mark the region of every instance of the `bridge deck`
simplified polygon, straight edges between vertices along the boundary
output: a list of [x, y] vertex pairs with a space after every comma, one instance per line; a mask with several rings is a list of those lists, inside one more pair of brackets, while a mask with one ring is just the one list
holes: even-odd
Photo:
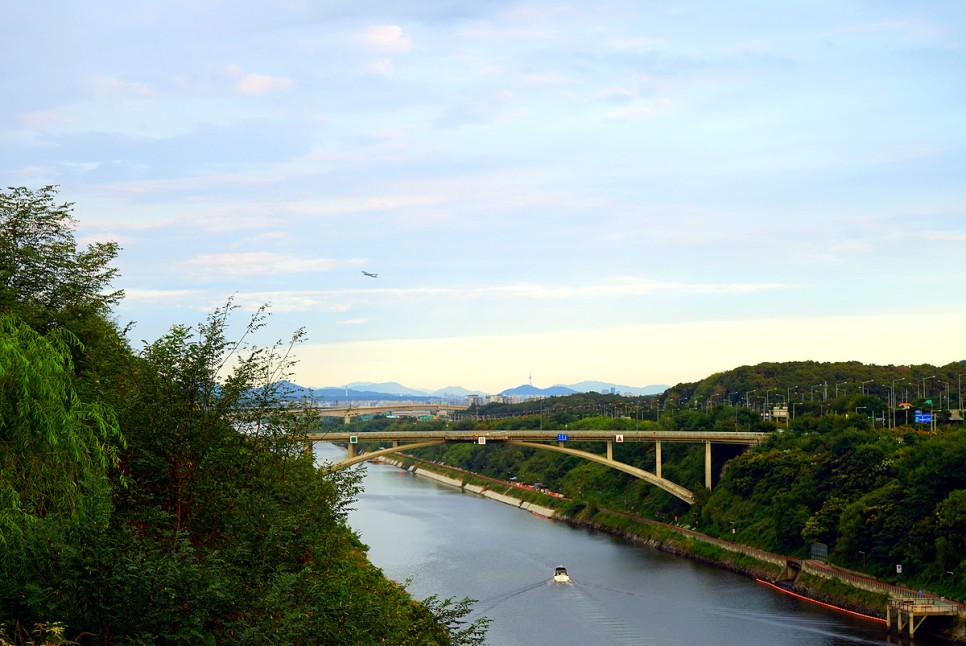
[[503, 441], [516, 440], [536, 442], [546, 441], [558, 442], [560, 435], [567, 435], [567, 441], [615, 441], [618, 435], [625, 442], [708, 442], [719, 444], [755, 445], [767, 439], [769, 433], [737, 432], [640, 431], [618, 430], [536, 430], [462, 431], [443, 430], [439, 431], [373, 431], [353, 433], [347, 432], [334, 432], [310, 434], [307, 439], [311, 441], [338, 442], [347, 442], [354, 437], [361, 441], [386, 442], [396, 441], [400, 442], [423, 441], [434, 439], [458, 442], [477, 442], [481, 437], [489, 441]]

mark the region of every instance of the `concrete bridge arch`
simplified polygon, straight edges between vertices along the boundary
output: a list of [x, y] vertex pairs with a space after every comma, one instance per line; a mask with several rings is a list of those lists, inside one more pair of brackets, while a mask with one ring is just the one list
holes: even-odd
[[[521, 440], [503, 440], [504, 444], [551, 451], [577, 457], [609, 467], [636, 477], [664, 490], [690, 505], [694, 505], [694, 495], [690, 490], [678, 484], [650, 472], [613, 459], [610, 444], [608, 444], [608, 457], [586, 451], [574, 449], [559, 445]], [[350, 456], [341, 462], [323, 467], [323, 470], [332, 470], [342, 468], [388, 455], [445, 443], [446, 439], [434, 439], [426, 441], [400, 445], [356, 455], [351, 449], [354, 445], [350, 444]]]

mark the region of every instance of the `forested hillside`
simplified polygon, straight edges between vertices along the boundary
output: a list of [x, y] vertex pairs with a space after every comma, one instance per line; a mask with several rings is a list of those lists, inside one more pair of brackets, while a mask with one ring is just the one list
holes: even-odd
[[[253, 347], [246, 339], [266, 321], [262, 311], [246, 320], [230, 302], [195, 327], [173, 326], [163, 338], [134, 349], [110, 317], [123, 292], [111, 291], [118, 248], [112, 242], [77, 248], [70, 204], [58, 204], [54, 188], [33, 190], [19, 188], [0, 192], [0, 624], [0, 643], [61, 643], [66, 639], [92, 644], [197, 643], [465, 644], [481, 642], [486, 622], [465, 625], [468, 603], [432, 599], [420, 604], [368, 562], [364, 547], [344, 522], [359, 482], [350, 472], [321, 475], [304, 449], [303, 437], [312, 420], [286, 414], [278, 384], [290, 375], [291, 353], [303, 333], [269, 347]], [[232, 324], [241, 318], [243, 328], [232, 336]]]
[[[707, 533], [779, 553], [808, 558], [812, 544], [826, 544], [833, 563], [961, 599], [966, 595], [966, 435], [962, 421], [949, 421], [949, 410], [943, 410], [936, 423], [913, 423], [915, 413], [889, 406], [892, 387], [880, 397], [861, 381], [890, 378], [903, 371], [921, 385], [923, 375], [947, 379], [966, 370], [959, 362], [945, 366], [888, 367], [803, 362], [745, 367], [692, 384], [677, 385], [658, 399], [579, 395], [518, 405], [516, 417], [512, 406], [479, 409], [480, 418], [438, 423], [461, 429], [529, 428], [638, 430], [765, 431], [771, 440], [750, 450], [715, 444], [713, 455], [714, 482], [711, 492], [704, 487], [704, 445], [663, 443], [662, 452], [663, 476], [694, 491], [697, 502], [693, 507], [634, 477], [581, 459], [535, 449], [498, 445], [451, 444], [419, 450], [414, 455], [500, 479], [542, 483], [572, 499], [571, 512], [584, 512], [602, 506], [696, 527]], [[808, 377], [804, 383], [822, 384], [813, 401], [795, 399], [795, 419], [765, 420], [764, 398], [739, 397], [706, 397], [705, 393], [744, 391], [781, 392], [778, 405], [799, 379]], [[654, 472], [654, 444], [627, 442], [613, 445], [615, 459]], [[602, 444], [568, 442], [568, 447], [603, 453]], [[928, 410], [929, 380], [924, 397], [921, 389], [910, 403]], [[824, 381], [835, 379], [826, 399]], [[368, 424], [386, 425], [378, 419]]]

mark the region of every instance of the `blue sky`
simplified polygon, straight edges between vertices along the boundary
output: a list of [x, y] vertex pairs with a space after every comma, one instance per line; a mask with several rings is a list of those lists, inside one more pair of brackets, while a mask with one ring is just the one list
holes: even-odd
[[804, 360], [942, 364], [966, 358], [966, 3], [956, 0], [916, 3], [840, 0], [797, 4], [760, 1], [492, 2], [467, 1], [59, 2], [7, 6], [0, 30], [0, 176], [6, 186], [59, 184], [63, 200], [75, 202], [80, 241], [118, 240], [125, 302], [117, 310], [119, 322], [137, 321], [131, 340], [155, 339], [174, 323], [194, 324], [233, 295], [246, 310], [268, 302], [273, 339], [305, 325], [309, 341], [299, 349], [298, 382], [314, 387], [390, 380], [425, 389], [456, 385], [493, 392], [532, 380], [538, 387], [593, 379], [635, 386], [696, 380], [717, 371], [762, 361]]

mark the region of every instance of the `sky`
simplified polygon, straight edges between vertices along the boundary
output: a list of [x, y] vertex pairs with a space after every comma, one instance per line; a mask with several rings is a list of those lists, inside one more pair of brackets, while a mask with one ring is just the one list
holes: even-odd
[[173, 324], [194, 325], [232, 298], [239, 327], [258, 305], [270, 305], [265, 344], [304, 326], [308, 340], [297, 349], [296, 382], [313, 388], [384, 380], [430, 390], [454, 385], [491, 393], [529, 382], [540, 387], [596, 380], [637, 387], [693, 381], [746, 364], [800, 360], [941, 365], [966, 358], [966, 7], [960, 0], [909, 3], [851, 0], [781, 3], [765, 0], [516, 1], [512, 0], [311, 0], [118, 2], [53, 0], [9, 4], [0, 25], [0, 181], [4, 186], [59, 186], [61, 200], [73, 202], [79, 242], [118, 241], [119, 287], [127, 294], [115, 313], [136, 347], [159, 338]]

